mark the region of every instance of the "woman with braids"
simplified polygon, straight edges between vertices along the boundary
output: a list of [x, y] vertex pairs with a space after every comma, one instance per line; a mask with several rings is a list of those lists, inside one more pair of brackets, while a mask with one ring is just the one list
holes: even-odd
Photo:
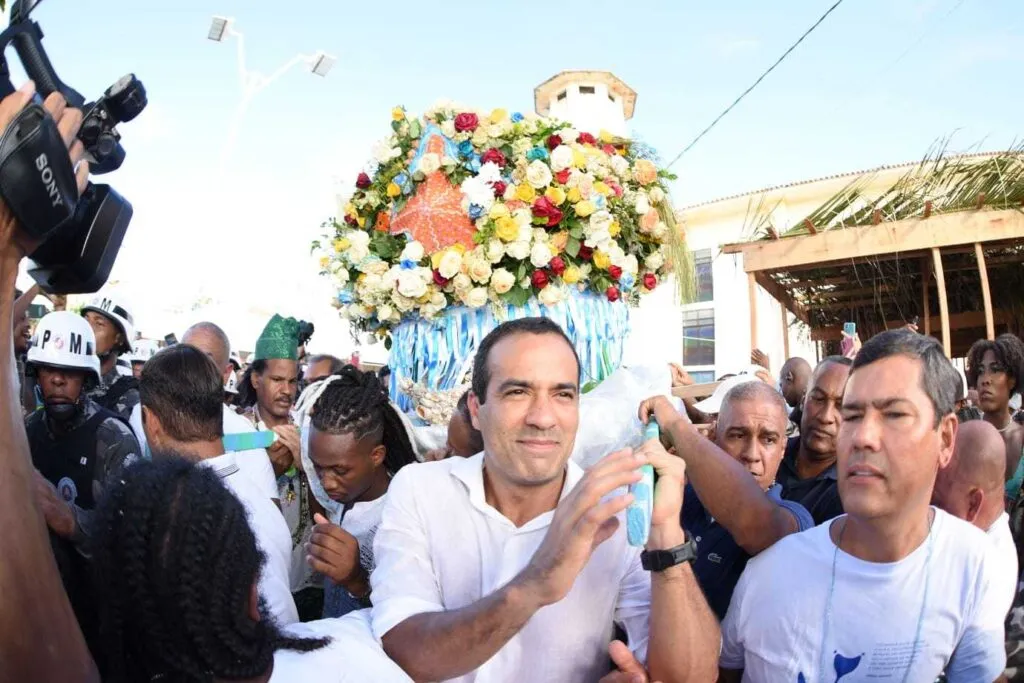
[[405, 424], [391, 403], [385, 386], [376, 375], [347, 365], [339, 373], [311, 387], [299, 402], [299, 413], [306, 412], [303, 406], [309, 406], [308, 461], [313, 471], [307, 473], [311, 479], [315, 477], [322, 489], [331, 520], [318, 512], [307, 551], [310, 567], [325, 577], [325, 617], [338, 616], [370, 605], [369, 575], [373, 568], [372, 544], [391, 477], [401, 468], [416, 461], [412, 440]]
[[1013, 420], [1010, 405], [1010, 399], [1021, 392], [1024, 379], [1024, 343], [1017, 337], [1011, 334], [1002, 334], [993, 341], [980, 339], [971, 348], [968, 355], [966, 372], [969, 386], [976, 388], [978, 395], [978, 406], [983, 413], [984, 419], [994, 425], [1002, 435], [1006, 446], [1006, 482], [1005, 493], [1010, 504], [1019, 497], [1024, 477], [1024, 460], [1021, 456], [1024, 449], [1024, 427]]
[[385, 655], [371, 635], [367, 616], [358, 612], [342, 618], [280, 627], [268, 613], [258, 596], [257, 584], [262, 558], [242, 504], [230, 493], [214, 470], [195, 466], [183, 459], [171, 458], [131, 467], [100, 503], [93, 552], [100, 618], [104, 682], [115, 683], [162, 681], [177, 683], [243, 681], [257, 683], [403, 681], [410, 680]]

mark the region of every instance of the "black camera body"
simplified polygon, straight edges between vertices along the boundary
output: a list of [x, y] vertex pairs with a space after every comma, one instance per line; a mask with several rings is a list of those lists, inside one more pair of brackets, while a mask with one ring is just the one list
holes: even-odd
[[315, 331], [314, 323], [299, 320], [298, 323], [298, 346], [304, 346], [311, 338]]
[[[40, 113], [42, 99], [54, 92], [61, 93], [70, 106], [83, 110], [83, 122], [78, 135], [85, 148], [91, 174], [104, 174], [118, 169], [126, 156], [115, 125], [134, 119], [148, 104], [144, 85], [132, 74], [122, 77], [94, 102], [86, 102], [84, 97], [59, 79], [43, 47], [41, 27], [28, 16], [41, 0], [14, 0], [9, 26], [0, 34], [0, 98], [14, 92], [4, 51], [11, 44], [29, 77], [34, 81], [40, 98], [17, 118], [0, 139], [0, 193], [13, 211], [25, 233], [42, 242], [30, 255], [29, 273], [45, 292], [59, 294], [96, 292], [108, 278], [133, 213], [132, 205], [110, 186], [90, 183], [80, 197], [66, 188], [70, 166], [65, 148], [55, 138], [56, 127], [49, 116]], [[52, 206], [45, 206], [52, 197]]]

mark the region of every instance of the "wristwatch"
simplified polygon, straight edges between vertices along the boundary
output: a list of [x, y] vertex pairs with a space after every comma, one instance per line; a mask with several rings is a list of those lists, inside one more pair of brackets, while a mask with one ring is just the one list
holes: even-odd
[[692, 538], [683, 544], [667, 550], [642, 551], [641, 556], [641, 562], [644, 570], [658, 572], [685, 562], [693, 562], [697, 556], [697, 544]]

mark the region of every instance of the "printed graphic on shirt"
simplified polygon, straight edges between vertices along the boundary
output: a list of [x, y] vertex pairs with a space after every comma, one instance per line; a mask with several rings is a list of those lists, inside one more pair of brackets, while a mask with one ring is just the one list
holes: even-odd
[[[843, 677], [855, 671], [858, 667], [862, 659], [863, 655], [859, 655], [855, 657], [845, 657], [837, 652], [834, 656], [833, 665], [835, 677], [832, 683], [839, 683]], [[798, 674], [797, 683], [809, 683], [802, 672]]]
[[60, 479], [56, 488], [57, 488], [58, 493], [65, 502], [72, 503], [76, 500], [78, 494], [76, 485], [72, 479], [68, 477]]

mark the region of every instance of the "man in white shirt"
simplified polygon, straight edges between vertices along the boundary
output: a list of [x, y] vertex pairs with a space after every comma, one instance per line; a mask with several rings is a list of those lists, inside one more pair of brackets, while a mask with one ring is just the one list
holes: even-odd
[[257, 542], [266, 559], [261, 571], [259, 586], [260, 593], [278, 624], [284, 625], [298, 621], [298, 614], [290, 589], [289, 570], [292, 546], [291, 537], [282, 514], [266, 494], [242, 473], [235, 454], [224, 454], [222, 439], [222, 378], [220, 372], [202, 352], [190, 345], [179, 344], [161, 351], [146, 363], [140, 381], [142, 421], [153, 458], [182, 457], [213, 469], [245, 507]]
[[[536, 682], [595, 681], [608, 671], [608, 648], [615, 620], [623, 627], [638, 661], [646, 662], [653, 680], [700, 681], [713, 680], [719, 630], [690, 569], [693, 551], [680, 526], [683, 461], [668, 455], [655, 440], [638, 452], [613, 453], [585, 473], [570, 460], [578, 426], [580, 365], [574, 348], [558, 325], [544, 318], [528, 318], [505, 323], [490, 333], [477, 348], [470, 405], [473, 422], [483, 435], [485, 451], [471, 458], [455, 458], [403, 468], [392, 481], [374, 544], [376, 567], [372, 575], [374, 630], [389, 655], [415, 680], [453, 680], [478, 683], [517, 680]], [[628, 546], [623, 512], [632, 498], [616, 490], [639, 479], [637, 468], [647, 461], [660, 473], [645, 564], [662, 570], [650, 574], [641, 567], [641, 549]]]
[[[213, 322], [200, 322], [189, 328], [182, 337], [181, 343], [196, 347], [210, 358], [218, 369], [222, 369], [225, 383], [234, 369], [230, 356], [230, 342], [225, 332]], [[272, 499], [278, 499], [279, 493], [272, 465], [265, 449], [256, 449], [237, 452], [235, 458], [244, 476], [248, 477], [256, 487]], [[227, 406], [223, 405], [223, 434], [238, 434], [256, 431], [250, 422]], [[145, 433], [142, 427], [141, 406], [137, 405], [134, 409], [130, 418], [130, 424], [137, 435], [144, 452], [146, 447]]]
[[750, 561], [737, 587], [724, 623], [720, 681], [798, 682], [883, 680], [929, 682], [945, 671], [950, 683], [994, 682], [1004, 669], [1003, 627], [1005, 595], [984, 566], [992, 545], [980, 530], [929, 505], [937, 470], [951, 459], [957, 428], [954, 410], [956, 372], [935, 339], [902, 329], [885, 332], [868, 341], [855, 358], [842, 400], [842, 424], [838, 436], [838, 488], [846, 514], [806, 532], [788, 536]]
[[949, 463], [938, 472], [932, 498], [933, 504], [951, 514], [970, 523], [987, 534], [993, 545], [994, 553], [986, 567], [994, 573], [994, 579], [1005, 597], [1005, 607], [1008, 612], [1016, 594], [1018, 579], [1017, 552], [1009, 525], [1009, 517], [1004, 508], [1005, 443], [997, 429], [985, 420], [972, 420], [959, 425], [953, 455]]

